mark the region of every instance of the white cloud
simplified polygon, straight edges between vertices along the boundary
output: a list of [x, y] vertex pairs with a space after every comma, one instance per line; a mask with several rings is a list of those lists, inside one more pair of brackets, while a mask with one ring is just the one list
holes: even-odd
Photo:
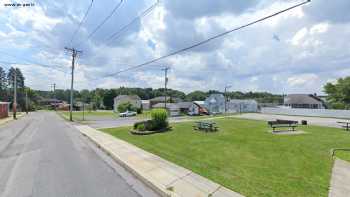
[[329, 24], [327, 23], [321, 23], [317, 24], [311, 27], [310, 29], [310, 33], [311, 35], [316, 34], [324, 33], [328, 31], [329, 27]]
[[[296, 2], [292, 1], [262, 1], [258, 4], [239, 1], [240, 9], [232, 6], [232, 1], [221, 1], [217, 4], [210, 1], [192, 1], [188, 4], [200, 4], [200, 7], [180, 6], [188, 3], [184, 0], [165, 2], [159, 6], [149, 15], [137, 23], [117, 41], [108, 45], [104, 42], [105, 37], [153, 2], [149, 0], [145, 2], [127, 2], [130, 6], [123, 16], [120, 12], [88, 41], [86, 40], [81, 47], [84, 52], [78, 63], [76, 71], [76, 89], [100, 87], [113, 88], [121, 86], [162, 87], [164, 78], [159, 66], [172, 66], [169, 86], [183, 91], [217, 89], [221, 89], [226, 84], [233, 84], [232, 90], [250, 91], [255, 90], [278, 92], [317, 92], [328, 79], [334, 79], [350, 74], [350, 69], [346, 69], [350, 62], [349, 42], [344, 42], [350, 37], [350, 23], [344, 21], [340, 24], [325, 20], [316, 20], [311, 16], [307, 6], [320, 6], [319, 13], [325, 12], [325, 7], [316, 3], [287, 12], [274, 18], [230, 34], [187, 52], [166, 59], [140, 69], [127, 72], [120, 75], [94, 81], [90, 80], [139, 64], [182, 48], [207, 38], [290, 6]], [[0, 27], [0, 42], [3, 48], [7, 47], [38, 62], [58, 65], [70, 73], [70, 56], [59, 53], [68, 42], [79, 20], [85, 11], [86, 2], [77, 1], [72, 4], [63, 1], [52, 4], [38, 3], [35, 7], [26, 9], [3, 9], [5, 14], [0, 20], [6, 27]], [[25, 70], [28, 82], [36, 87], [45, 89], [50, 81], [60, 82], [62, 86], [69, 86], [61, 73], [41, 67], [34, 67]], [[103, 6], [95, 6], [76, 39], [82, 40], [86, 39], [87, 33], [97, 25], [105, 14]], [[39, 44], [45, 44], [59, 50], [34, 50], [30, 47]], [[273, 39], [276, 35], [280, 39]]]
[[300, 45], [302, 41], [306, 36], [308, 34], [308, 30], [305, 26], [304, 28], [300, 29], [293, 37], [291, 41], [292, 44], [296, 46]]
[[302, 86], [307, 84], [311, 84], [319, 80], [319, 77], [317, 75], [313, 74], [304, 74], [300, 75], [296, 75], [288, 78], [287, 81], [290, 86]]

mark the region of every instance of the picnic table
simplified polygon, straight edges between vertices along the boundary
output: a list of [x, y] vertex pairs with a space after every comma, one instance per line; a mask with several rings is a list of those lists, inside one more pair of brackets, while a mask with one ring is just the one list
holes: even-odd
[[210, 131], [217, 131], [218, 129], [218, 127], [217, 127], [215, 122], [211, 122], [197, 121], [199, 122], [194, 122], [197, 124], [192, 127], [196, 130], [203, 130], [207, 132]]
[[341, 124], [342, 128], [344, 128], [348, 131], [349, 131], [350, 123], [349, 121], [338, 121], [337, 123]]
[[296, 128], [298, 123], [297, 121], [289, 120], [282, 120], [278, 119], [275, 121], [268, 121], [268, 126], [269, 124], [272, 129], [273, 127], [273, 131], [274, 133], [276, 128], [281, 128], [285, 127], [292, 128], [292, 131], [295, 131], [295, 126]]

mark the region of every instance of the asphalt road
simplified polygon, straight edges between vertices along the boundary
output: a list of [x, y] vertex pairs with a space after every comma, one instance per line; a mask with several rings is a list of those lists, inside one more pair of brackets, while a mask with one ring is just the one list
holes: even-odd
[[40, 197], [73, 197], [118, 196], [122, 197], [147, 196], [157, 196], [155, 193], [126, 171], [97, 148], [87, 139], [81, 135], [75, 128], [65, 122], [54, 113], [46, 112], [38, 112], [27, 116], [19, 120], [0, 126], [0, 196], [5, 197], [25, 197], [29, 196]]

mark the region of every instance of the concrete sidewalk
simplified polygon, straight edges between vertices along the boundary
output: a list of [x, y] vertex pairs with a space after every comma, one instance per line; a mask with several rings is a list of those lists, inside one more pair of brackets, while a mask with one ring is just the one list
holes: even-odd
[[350, 193], [350, 163], [339, 159], [336, 159], [334, 163], [334, 164], [332, 172], [331, 184], [329, 193], [329, 197], [348, 197]]
[[[6, 124], [6, 123], [11, 121], [14, 120], [12, 116], [13, 115], [9, 116], [10, 117], [0, 119], [0, 125]], [[17, 119], [18, 119], [24, 116], [25, 114], [26, 113], [22, 113], [17, 115]]]
[[176, 165], [161, 158], [155, 155], [145, 151], [133, 145], [85, 125], [78, 125], [76, 127], [81, 133], [89, 138], [110, 155], [115, 160], [156, 191], [163, 196], [173, 196], [206, 197], [210, 196], [215, 197], [241, 197], [243, 196], [207, 179], [191, 171]]

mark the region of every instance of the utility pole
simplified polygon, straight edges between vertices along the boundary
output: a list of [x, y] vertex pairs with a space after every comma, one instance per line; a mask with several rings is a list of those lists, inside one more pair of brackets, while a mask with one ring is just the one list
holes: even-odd
[[165, 80], [165, 85], [164, 83], [165, 87], [165, 103], [164, 108], [167, 109], [167, 87], [168, 79], [167, 75], [168, 71], [170, 68], [168, 67], [163, 68], [165, 69], [161, 69], [164, 70], [165, 74], [164, 72], [165, 76], [164, 74]]
[[56, 105], [57, 105], [56, 101], [56, 97], [55, 93], [56, 85], [55, 83], [51, 84], [52, 88], [53, 86], [53, 97], [55, 101], [54, 111], [55, 110], [56, 112]]
[[16, 115], [17, 107], [17, 76], [16, 67], [14, 70], [14, 84], [13, 89], [14, 87], [14, 92], [13, 107], [13, 119], [17, 119]]
[[70, 100], [70, 121], [73, 121], [72, 115], [73, 109], [73, 90], [74, 76], [75, 60], [78, 53], [82, 53], [82, 51], [79, 51], [74, 48], [71, 48], [65, 47], [66, 50], [72, 53], [72, 65], [71, 70], [72, 68], [71, 73], [71, 83]]
[[227, 112], [227, 89], [231, 88], [231, 86], [227, 86], [226, 84], [224, 92], [225, 104], [225, 115]]
[[26, 110], [26, 114], [28, 114], [28, 88], [25, 88], [25, 102]]

